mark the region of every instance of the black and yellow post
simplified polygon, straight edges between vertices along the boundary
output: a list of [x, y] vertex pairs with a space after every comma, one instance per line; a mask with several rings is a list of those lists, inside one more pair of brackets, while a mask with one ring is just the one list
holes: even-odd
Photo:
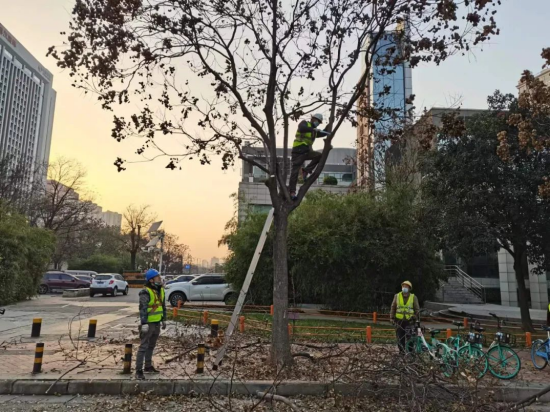
[[34, 318], [33, 321], [31, 333], [31, 337], [33, 338], [37, 338], [40, 337], [41, 327], [42, 319], [40, 318]]
[[215, 319], [212, 319], [211, 322], [211, 337], [218, 337], [219, 323], [219, 321]]
[[41, 369], [42, 365], [44, 350], [44, 343], [37, 343], [36, 345], [34, 362], [33, 371], [32, 373], [35, 374], [41, 373]]
[[131, 373], [132, 353], [132, 344], [126, 344], [125, 346], [124, 359], [123, 366], [123, 370], [122, 374], [129, 374]]
[[90, 319], [89, 323], [88, 334], [88, 339], [90, 340], [94, 340], [95, 338], [96, 333], [97, 321], [96, 319]]
[[197, 364], [197, 368], [196, 373], [204, 373], [205, 350], [205, 344], [199, 344], [198, 347]]

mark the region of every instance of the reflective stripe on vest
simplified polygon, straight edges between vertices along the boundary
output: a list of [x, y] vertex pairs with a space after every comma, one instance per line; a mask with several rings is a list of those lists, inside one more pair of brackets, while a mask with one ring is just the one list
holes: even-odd
[[157, 323], [161, 321], [163, 316], [163, 304], [165, 297], [164, 288], [161, 288], [160, 293], [160, 301], [159, 299], [159, 295], [149, 287], [146, 287], [150, 297], [148, 307], [147, 309], [148, 317], [147, 319], [148, 323]]
[[396, 319], [402, 319], [409, 320], [414, 314], [414, 294], [410, 294], [407, 302], [405, 304], [403, 294], [401, 291], [398, 295], [397, 304]]
[[[293, 147], [306, 146], [312, 146], [313, 144], [313, 133], [311, 132], [306, 132], [302, 133], [298, 131], [297, 130], [295, 137], [294, 144], [293, 142]], [[307, 121], [307, 126], [309, 127], [313, 127], [312, 123], [308, 122]]]

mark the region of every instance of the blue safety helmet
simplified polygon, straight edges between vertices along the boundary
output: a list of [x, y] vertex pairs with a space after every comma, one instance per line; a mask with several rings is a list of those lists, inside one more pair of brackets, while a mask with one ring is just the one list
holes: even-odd
[[145, 275], [147, 283], [148, 282], [152, 279], [159, 275], [159, 273], [157, 270], [153, 269], [149, 269]]

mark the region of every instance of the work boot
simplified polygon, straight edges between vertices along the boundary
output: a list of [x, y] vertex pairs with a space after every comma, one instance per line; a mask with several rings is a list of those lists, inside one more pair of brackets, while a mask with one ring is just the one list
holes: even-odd
[[291, 200], [296, 201], [297, 199], [296, 192], [291, 192], [290, 195]]
[[144, 368], [144, 372], [147, 373], [160, 373], [160, 371], [155, 368], [155, 367], [151, 365], [152, 366], [147, 366]]
[[136, 370], [135, 378], [138, 380], [145, 380], [145, 376], [143, 370]]

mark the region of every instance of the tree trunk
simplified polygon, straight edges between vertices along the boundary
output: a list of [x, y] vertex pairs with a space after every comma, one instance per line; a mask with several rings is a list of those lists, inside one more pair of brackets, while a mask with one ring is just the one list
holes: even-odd
[[514, 245], [514, 268], [519, 295], [519, 304], [522, 323], [524, 331], [534, 332], [534, 330], [529, 310], [527, 290], [525, 284], [525, 277], [529, 272], [528, 266], [527, 251], [526, 245]]
[[133, 251], [129, 253], [131, 253], [131, 270], [135, 271], [136, 269], [136, 258], [137, 252]]
[[287, 248], [288, 220], [289, 214], [282, 205], [281, 207], [275, 209], [274, 219], [275, 225], [275, 236], [273, 248], [274, 280], [273, 278], [273, 303], [274, 307], [272, 337], [271, 359], [273, 364], [279, 367], [291, 365], [292, 359], [288, 329], [288, 261]]

